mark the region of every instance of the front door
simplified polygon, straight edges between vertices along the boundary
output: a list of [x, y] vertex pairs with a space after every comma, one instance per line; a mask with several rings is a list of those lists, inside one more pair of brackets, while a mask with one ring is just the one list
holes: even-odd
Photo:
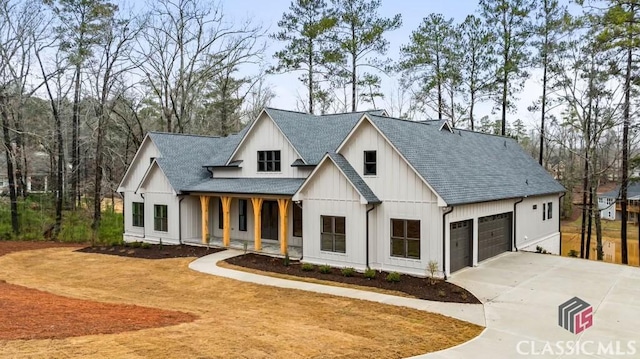
[[262, 207], [262, 217], [261, 221], [262, 229], [262, 239], [278, 240], [278, 232], [279, 214], [278, 205], [276, 201], [264, 201]]

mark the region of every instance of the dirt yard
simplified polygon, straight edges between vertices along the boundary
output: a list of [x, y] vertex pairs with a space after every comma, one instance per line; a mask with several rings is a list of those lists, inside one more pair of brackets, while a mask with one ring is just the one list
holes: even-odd
[[[120, 357], [153, 358], [164, 357], [205, 358], [327, 358], [399, 358], [442, 349], [459, 344], [478, 335], [483, 328], [440, 315], [374, 303], [305, 292], [261, 286], [198, 273], [188, 269], [189, 258], [150, 260], [74, 252], [74, 248], [50, 248], [39, 250], [16, 252], [0, 257], [0, 280], [62, 296], [113, 304], [132, 305], [190, 313], [198, 318], [194, 321], [172, 326], [131, 331], [114, 334], [100, 334], [53, 340], [0, 340], [0, 357], [81, 357], [85, 358]], [[26, 311], [21, 319], [28, 322], [30, 314]], [[20, 298], [28, 302], [29, 296]]]

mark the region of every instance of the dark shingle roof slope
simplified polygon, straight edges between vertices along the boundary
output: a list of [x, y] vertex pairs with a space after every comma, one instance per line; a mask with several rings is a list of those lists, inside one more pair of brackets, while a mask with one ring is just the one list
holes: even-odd
[[202, 166], [205, 161], [217, 164], [224, 164], [239, 141], [241, 137], [240, 135], [233, 135], [226, 137], [215, 137], [188, 135], [183, 134], [150, 132], [149, 136], [160, 152], [160, 157], [156, 161], [168, 179], [172, 187], [179, 192], [188, 185], [199, 182], [211, 176]]
[[[635, 197], [640, 197], [640, 182], [629, 182], [627, 189], [627, 199], [631, 199]], [[600, 195], [600, 197], [609, 198], [618, 198], [619, 196], [620, 187], [619, 184], [616, 188], [610, 191]]]
[[327, 152], [335, 151], [339, 145], [365, 113], [377, 115], [383, 115], [383, 110], [377, 110], [349, 113], [318, 116], [304, 113], [281, 110], [270, 108], [265, 108], [266, 112], [274, 121], [294, 147], [302, 157], [306, 164], [316, 165]]
[[515, 140], [509, 138], [455, 129], [454, 133], [439, 130], [438, 121], [432, 124], [402, 120], [370, 115], [369, 117], [417, 171], [449, 205], [455, 205], [537, 195], [559, 193], [566, 190], [554, 179], [529, 155], [521, 147]]
[[360, 195], [364, 197], [368, 204], [381, 203], [381, 202], [362, 178], [358, 174], [348, 161], [340, 154], [334, 152], [330, 152], [326, 154], [341, 170], [356, 189]]
[[208, 178], [184, 188], [182, 192], [202, 192], [225, 193], [261, 194], [278, 195], [292, 195], [296, 192], [303, 182], [305, 178]]

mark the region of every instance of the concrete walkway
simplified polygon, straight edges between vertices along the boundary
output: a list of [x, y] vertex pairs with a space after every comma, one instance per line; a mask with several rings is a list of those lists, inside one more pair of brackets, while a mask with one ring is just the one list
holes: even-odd
[[440, 314], [484, 326], [485, 326], [485, 318], [483, 306], [479, 304], [466, 304], [437, 302], [418, 299], [401, 297], [362, 290], [283, 279], [224, 268], [217, 266], [217, 262], [229, 258], [243, 254], [244, 252], [230, 249], [202, 257], [190, 263], [188, 268], [200, 272], [252, 283], [290, 289], [295, 289], [376, 302], [386, 304], [411, 308]]

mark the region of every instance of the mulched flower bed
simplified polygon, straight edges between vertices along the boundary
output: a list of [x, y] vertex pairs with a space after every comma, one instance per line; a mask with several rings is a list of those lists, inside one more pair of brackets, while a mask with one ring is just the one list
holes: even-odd
[[283, 259], [250, 253], [230, 258], [224, 261], [230, 264], [251, 269], [308, 278], [312, 278], [354, 285], [379, 288], [387, 290], [403, 292], [416, 298], [435, 301], [479, 304], [480, 302], [475, 296], [463, 288], [449, 282], [438, 279], [434, 285], [429, 284], [429, 279], [402, 274], [399, 282], [389, 282], [385, 279], [389, 273], [384, 271], [377, 271], [374, 279], [365, 278], [362, 273], [357, 272], [351, 277], [347, 277], [342, 274], [340, 268], [331, 268], [330, 273], [320, 273], [318, 266], [314, 266], [313, 271], [302, 271], [302, 264], [298, 261], [291, 260], [289, 266], [285, 266]]
[[169, 245], [149, 244], [142, 244], [138, 242], [137, 244], [129, 243], [125, 245], [99, 246], [87, 247], [78, 250], [76, 252], [105, 254], [128, 257], [147, 259], [163, 259], [172, 258], [199, 257], [225, 250], [222, 248], [212, 248], [184, 245]]

